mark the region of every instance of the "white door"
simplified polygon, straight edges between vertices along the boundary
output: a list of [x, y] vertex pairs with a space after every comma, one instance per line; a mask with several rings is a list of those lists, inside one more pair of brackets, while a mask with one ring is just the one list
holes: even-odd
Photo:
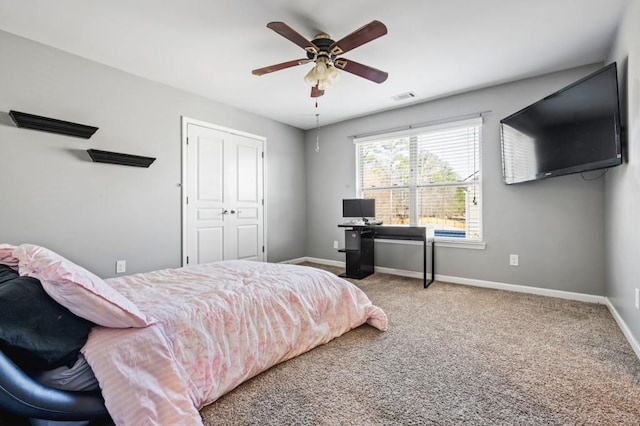
[[263, 140], [203, 125], [187, 122], [186, 127], [185, 167], [184, 206], [183, 264], [194, 264], [236, 259], [264, 260], [263, 207]]

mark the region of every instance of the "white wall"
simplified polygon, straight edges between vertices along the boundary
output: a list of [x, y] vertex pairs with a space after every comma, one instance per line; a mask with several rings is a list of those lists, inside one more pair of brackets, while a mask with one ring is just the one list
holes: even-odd
[[631, 332], [637, 342], [640, 342], [640, 311], [634, 307], [634, 298], [636, 289], [640, 288], [640, 224], [639, 220], [640, 206], [640, 25], [640, 1], [633, 0], [625, 14], [609, 59], [618, 63], [621, 104], [626, 132], [626, 148], [623, 152], [625, 158], [623, 166], [610, 171], [606, 177], [606, 189], [605, 210], [606, 222], [605, 243], [607, 259], [606, 286], [606, 295]]
[[[181, 115], [267, 137], [266, 196], [268, 261], [279, 261], [304, 256], [305, 246], [303, 236], [306, 223], [305, 198], [303, 132], [298, 129], [251, 114], [96, 63], [4, 32], [0, 32], [0, 52], [2, 59], [0, 72], [0, 242], [16, 244], [28, 242], [49, 247], [103, 277], [115, 275], [115, 260], [126, 259], [128, 273], [180, 266], [181, 250]], [[9, 109], [97, 126], [100, 130], [89, 140], [17, 128], [8, 115]], [[90, 148], [156, 157], [154, 164], [148, 169], [107, 164], [92, 163], [86, 151]]]
[[[579, 174], [508, 186], [502, 182], [499, 128], [499, 120], [598, 69], [601, 64], [597, 64], [449, 97], [356, 119], [321, 128], [321, 152], [314, 152], [315, 129], [306, 134], [307, 165], [308, 221], [307, 256], [344, 262], [344, 256], [332, 248], [334, 239], [344, 244], [343, 232], [335, 226], [341, 222], [341, 199], [355, 197], [355, 149], [349, 136], [416, 123], [422, 123], [484, 111], [492, 111], [484, 117], [482, 141], [482, 175], [484, 238], [486, 250], [436, 247], [436, 272], [441, 275], [599, 295], [604, 295], [604, 180], [585, 181]], [[375, 265], [413, 271], [422, 271], [421, 247], [376, 243]], [[509, 267], [509, 254], [519, 254], [520, 267]], [[598, 171], [586, 175], [592, 177], [602, 172]], [[324, 96], [333, 96], [330, 91]]]

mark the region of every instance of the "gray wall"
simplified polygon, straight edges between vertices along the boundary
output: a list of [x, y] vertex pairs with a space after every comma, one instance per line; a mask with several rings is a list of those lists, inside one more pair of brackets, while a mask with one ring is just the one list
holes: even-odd
[[[487, 248], [483, 250], [442, 247], [436, 249], [437, 274], [455, 277], [553, 289], [604, 296], [604, 180], [585, 181], [579, 174], [508, 186], [502, 182], [499, 130], [499, 120], [599, 68], [599, 64], [458, 95], [344, 122], [321, 128], [319, 153], [314, 152], [315, 130], [306, 134], [308, 218], [307, 254], [312, 257], [344, 261], [344, 256], [333, 249], [333, 241], [338, 240], [342, 248], [344, 241], [342, 231], [335, 226], [341, 222], [341, 199], [355, 196], [355, 148], [349, 136], [416, 123], [421, 123], [490, 110], [484, 119], [482, 142], [482, 175], [484, 238]], [[422, 271], [420, 247], [376, 243], [376, 265], [414, 271]], [[509, 254], [519, 254], [520, 267], [509, 267]]]
[[[115, 260], [126, 259], [128, 273], [180, 266], [181, 257], [181, 121], [181, 115], [267, 137], [266, 194], [268, 261], [279, 261], [304, 256], [305, 206], [298, 201], [305, 198], [303, 132], [298, 129], [251, 114], [96, 63], [4, 32], [0, 32], [0, 156], [1, 160], [0, 195], [0, 242], [16, 244], [28, 242], [46, 246], [103, 277], [115, 276]], [[99, 131], [88, 140], [17, 128], [8, 115], [10, 109], [97, 126]], [[86, 152], [88, 147], [158, 158], [149, 169], [93, 163]]]
[[634, 336], [636, 342], [640, 341], [640, 311], [634, 307], [634, 298], [636, 289], [640, 288], [640, 263], [638, 255], [640, 251], [640, 227], [639, 223], [640, 203], [640, 43], [640, 29], [637, 24], [640, 20], [640, 1], [630, 2], [630, 8], [625, 14], [609, 59], [618, 63], [621, 104], [627, 127], [627, 145], [624, 153], [626, 157], [624, 164], [610, 171], [606, 177], [605, 218], [606, 216], [605, 241], [607, 258], [606, 289], [607, 296]]

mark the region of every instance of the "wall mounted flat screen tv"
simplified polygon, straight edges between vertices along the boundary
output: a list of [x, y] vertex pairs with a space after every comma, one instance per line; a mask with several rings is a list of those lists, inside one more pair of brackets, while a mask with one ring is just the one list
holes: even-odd
[[622, 163], [621, 140], [621, 131], [616, 63], [612, 63], [580, 80], [509, 116], [501, 120], [501, 139], [503, 179], [506, 184], [518, 183], [615, 166]]
[[375, 199], [343, 199], [343, 218], [375, 218]]

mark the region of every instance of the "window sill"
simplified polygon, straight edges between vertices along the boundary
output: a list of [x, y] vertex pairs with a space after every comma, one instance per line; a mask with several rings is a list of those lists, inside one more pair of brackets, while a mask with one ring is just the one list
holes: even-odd
[[486, 243], [483, 241], [463, 241], [452, 239], [440, 238], [436, 238], [435, 243], [437, 247], [455, 248], [470, 249], [484, 250], [486, 247]]

